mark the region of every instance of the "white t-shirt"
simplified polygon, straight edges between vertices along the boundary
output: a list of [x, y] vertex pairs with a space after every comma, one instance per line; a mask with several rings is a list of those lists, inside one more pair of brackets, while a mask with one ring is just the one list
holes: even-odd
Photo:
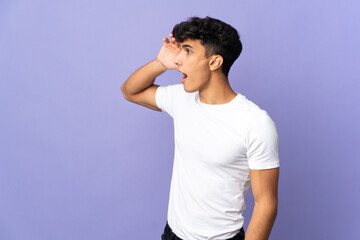
[[206, 104], [200, 101], [199, 92], [187, 93], [181, 84], [159, 86], [156, 92], [156, 104], [163, 112], [167, 112], [174, 120], [175, 153], [169, 200], [167, 220], [174, 233], [181, 238], [186, 240], [225, 239], [230, 238], [238, 233], [244, 222], [242, 214], [245, 207], [244, 197], [250, 185], [250, 169], [267, 169], [279, 167], [278, 144], [278, 137], [275, 124], [265, 110], [261, 109], [255, 104], [239, 93], [233, 100], [225, 104], [216, 105]]

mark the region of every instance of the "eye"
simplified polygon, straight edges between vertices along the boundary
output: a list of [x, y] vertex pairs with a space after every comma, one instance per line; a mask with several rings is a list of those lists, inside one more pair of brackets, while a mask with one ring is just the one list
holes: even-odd
[[187, 54], [188, 53], [192, 53], [192, 51], [188, 49], [186, 49]]

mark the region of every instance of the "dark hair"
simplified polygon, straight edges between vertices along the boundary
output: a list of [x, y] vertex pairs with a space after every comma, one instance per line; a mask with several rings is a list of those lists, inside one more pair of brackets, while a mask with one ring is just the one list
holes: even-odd
[[202, 18], [196, 17], [192, 17], [188, 19], [188, 20], [175, 25], [172, 32], [173, 35], [176, 40], [181, 43], [187, 39], [200, 39], [202, 44], [205, 48], [206, 57], [210, 57], [212, 55], [221, 55], [224, 60], [221, 68], [223, 73], [227, 76], [231, 66], [234, 62], [239, 56], [242, 50], [242, 46], [237, 30], [228, 24], [216, 19], [210, 17]]

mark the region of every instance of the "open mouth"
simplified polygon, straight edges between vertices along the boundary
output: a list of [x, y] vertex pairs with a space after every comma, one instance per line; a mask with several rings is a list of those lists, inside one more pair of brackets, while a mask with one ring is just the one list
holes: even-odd
[[184, 82], [187, 77], [187, 76], [184, 72], [183, 74], [183, 79], [182, 77], [181, 82]]

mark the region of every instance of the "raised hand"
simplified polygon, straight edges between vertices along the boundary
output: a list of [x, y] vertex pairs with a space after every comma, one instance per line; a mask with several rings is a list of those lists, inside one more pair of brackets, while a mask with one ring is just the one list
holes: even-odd
[[176, 65], [174, 61], [180, 52], [180, 46], [178, 42], [176, 40], [170, 32], [169, 36], [170, 38], [170, 42], [168, 38], [163, 38], [164, 43], [156, 59], [158, 61], [167, 69], [177, 69], [178, 66]]

